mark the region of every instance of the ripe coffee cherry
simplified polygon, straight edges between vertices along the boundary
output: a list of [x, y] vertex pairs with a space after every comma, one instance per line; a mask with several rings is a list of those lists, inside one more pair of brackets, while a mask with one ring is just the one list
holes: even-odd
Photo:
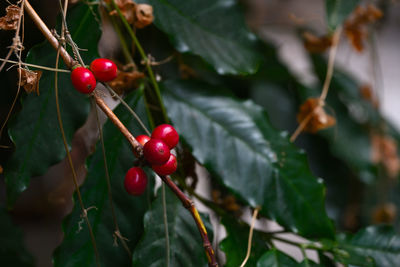
[[140, 135], [136, 137], [136, 139], [143, 147], [150, 139], [150, 137], [146, 135]]
[[169, 159], [165, 164], [161, 165], [153, 165], [152, 168], [158, 175], [163, 175], [161, 176], [169, 175], [175, 172], [177, 168], [177, 161], [175, 155], [171, 154]]
[[95, 77], [98, 81], [107, 82], [112, 80], [116, 78], [117, 76], [117, 67], [113, 61], [103, 58], [98, 58], [91, 62], [90, 68], [93, 73]]
[[150, 164], [155, 165], [161, 165], [167, 162], [170, 156], [170, 149], [167, 144], [160, 140], [151, 138], [144, 146], [143, 149], [144, 156], [145, 158]]
[[72, 83], [76, 90], [82, 93], [87, 94], [92, 93], [96, 86], [96, 80], [93, 74], [89, 69], [82, 67], [77, 67], [71, 71], [71, 79]]
[[143, 194], [146, 188], [147, 182], [147, 176], [145, 172], [141, 168], [137, 167], [131, 167], [126, 174], [124, 182], [124, 186], [126, 190], [130, 195], [134, 195], [137, 196]]
[[164, 124], [157, 126], [153, 131], [151, 136], [152, 138], [159, 139], [163, 141], [168, 145], [171, 150], [173, 148], [178, 144], [179, 140], [179, 136], [177, 132], [174, 127], [168, 124]]

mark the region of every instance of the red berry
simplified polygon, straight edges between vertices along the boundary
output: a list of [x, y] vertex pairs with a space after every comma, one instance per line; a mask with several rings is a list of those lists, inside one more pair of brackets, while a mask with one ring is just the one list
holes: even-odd
[[108, 59], [102, 58], [98, 58], [91, 62], [90, 68], [94, 75], [98, 81], [107, 82], [112, 80], [116, 78], [117, 76], [117, 68], [116, 64], [112, 61]]
[[72, 83], [76, 90], [77, 90], [82, 93], [87, 94], [92, 93], [96, 86], [96, 80], [93, 74], [89, 69], [82, 67], [78, 67], [74, 69], [73, 69], [71, 73], [71, 79]]
[[165, 164], [161, 165], [153, 165], [152, 168], [158, 175], [163, 175], [161, 176], [169, 175], [175, 172], [177, 168], [177, 161], [175, 155], [171, 154], [169, 159]]
[[146, 135], [140, 135], [136, 137], [136, 139], [143, 147], [150, 139], [150, 137]]
[[179, 136], [177, 132], [174, 127], [168, 124], [164, 124], [157, 126], [153, 131], [151, 137], [157, 139], [159, 139], [165, 142], [170, 148], [171, 149], [175, 147], [178, 144], [179, 140]]
[[146, 188], [147, 182], [147, 176], [145, 172], [141, 168], [137, 167], [131, 167], [126, 174], [124, 182], [124, 186], [126, 190], [130, 195], [134, 195], [137, 196], [143, 194]]
[[144, 156], [149, 163], [153, 165], [161, 165], [167, 162], [170, 156], [170, 149], [167, 144], [160, 140], [151, 138], [144, 146], [143, 151], [144, 152]]

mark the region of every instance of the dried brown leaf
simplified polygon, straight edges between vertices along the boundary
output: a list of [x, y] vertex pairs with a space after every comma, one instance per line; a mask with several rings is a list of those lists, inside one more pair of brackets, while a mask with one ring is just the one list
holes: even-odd
[[[130, 0], [115, 0], [116, 5], [118, 6], [121, 11], [121, 12], [129, 24], [133, 24], [135, 21], [135, 15], [136, 3]], [[114, 10], [110, 12], [110, 15], [114, 16], [118, 16], [118, 14], [116, 10]], [[105, 2], [107, 3], [112, 2], [109, 0]]]
[[299, 112], [297, 115], [297, 120], [300, 124], [305, 123], [303, 130], [307, 132], [314, 133], [327, 128], [331, 127], [335, 125], [336, 121], [334, 117], [326, 113], [323, 107], [324, 106], [323, 101], [318, 98], [308, 98], [300, 107]]
[[113, 89], [117, 94], [121, 95], [125, 92], [133, 89], [137, 87], [137, 81], [140, 79], [145, 77], [144, 73], [137, 71], [131, 71], [127, 72], [123, 71], [118, 71], [117, 77], [115, 79], [108, 83]]
[[21, 76], [20, 84], [25, 90], [28, 93], [36, 92], [38, 96], [40, 94], [39, 89], [39, 81], [41, 77], [42, 73], [42, 71], [32, 71], [27, 69], [21, 68], [18, 69], [18, 70]]
[[397, 213], [397, 209], [396, 206], [392, 203], [384, 203], [374, 208], [373, 212], [372, 213], [372, 220], [374, 224], [383, 224], [381, 223], [389, 224], [393, 223], [395, 221]]
[[400, 160], [398, 156], [398, 152], [397, 143], [392, 137], [388, 136], [376, 135], [372, 135], [371, 140], [371, 158], [372, 162], [377, 163], [381, 163], [386, 171], [390, 178], [396, 178], [400, 171]]
[[15, 5], [9, 5], [8, 7], [7, 5], [6, 12], [7, 12], [5, 16], [0, 18], [0, 29], [5, 30], [16, 30], [17, 28], [18, 22], [20, 18], [20, 7], [19, 7]]
[[371, 103], [373, 107], [377, 108], [379, 106], [379, 102], [377, 98], [376, 97], [375, 93], [373, 91], [371, 86], [367, 84], [361, 85], [359, 89], [361, 97]]
[[359, 5], [353, 12], [350, 18], [345, 21], [344, 28], [345, 34], [355, 50], [361, 53], [364, 49], [363, 41], [364, 42], [368, 35], [366, 29], [367, 25], [375, 22], [383, 16], [382, 11], [373, 5], [369, 5], [365, 7]]
[[140, 29], [145, 27], [149, 25], [153, 22], [154, 18], [153, 13], [153, 8], [151, 5], [145, 4], [139, 4], [136, 6], [135, 13], [135, 24], [134, 22], [135, 27]]
[[325, 52], [328, 48], [332, 46], [332, 36], [327, 35], [325, 36], [321, 36], [319, 37], [309, 32], [305, 32], [304, 34], [303, 32], [304, 42], [304, 46], [308, 52], [313, 53], [320, 53]]

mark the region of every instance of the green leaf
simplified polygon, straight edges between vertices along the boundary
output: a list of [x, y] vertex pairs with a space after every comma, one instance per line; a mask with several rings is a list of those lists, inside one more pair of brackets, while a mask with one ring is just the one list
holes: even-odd
[[[38, 176], [44, 174], [50, 166], [65, 158], [65, 151], [57, 120], [54, 87], [54, 72], [44, 71], [40, 83], [40, 97], [33, 93], [22, 98], [22, 109], [9, 127], [9, 134], [16, 146], [16, 150], [9, 162], [5, 166], [5, 179], [7, 186], [8, 205], [11, 206], [15, 201], [20, 193], [28, 187], [31, 177]], [[67, 139], [70, 142], [76, 130], [85, 122], [90, 106], [87, 97], [77, 92], [73, 87], [68, 73], [59, 73], [59, 91], [60, 107]], [[88, 6], [82, 4], [71, 9], [68, 21], [69, 28], [73, 38], [80, 47], [88, 49], [86, 53], [86, 58], [92, 58], [97, 57], [97, 42], [100, 36], [99, 26]], [[39, 65], [55, 67], [56, 51], [46, 42], [32, 49], [29, 53], [27, 61]]]
[[275, 249], [271, 249], [271, 250], [265, 253], [257, 262], [257, 267], [284, 267], [299, 266], [301, 265], [285, 254]]
[[1, 207], [0, 210], [0, 240], [1, 246], [0, 251], [1, 265], [4, 266], [23, 267], [34, 266], [34, 261], [33, 257], [29, 254], [24, 246], [23, 241], [23, 236], [21, 230], [14, 225], [6, 210]]
[[[133, 166], [134, 157], [130, 145], [116, 127], [109, 120], [104, 127], [104, 135], [106, 155], [111, 182], [112, 194], [117, 219], [121, 233], [127, 239], [127, 243], [131, 250], [136, 246], [143, 232], [143, 216], [150, 206], [150, 202], [152, 198], [154, 176], [148, 174], [149, 183], [145, 194], [139, 197], [134, 197], [126, 193], [123, 183], [126, 171]], [[115, 240], [113, 234], [115, 229], [109, 201], [101, 144], [97, 144], [95, 153], [88, 160], [89, 169], [87, 178], [81, 189], [84, 204], [86, 208], [96, 207], [88, 211], [88, 216], [92, 226], [100, 256], [102, 266], [129, 266], [131, 259], [118, 240], [118, 246], [113, 245]], [[94, 253], [86, 223], [81, 219], [81, 208], [77, 199], [72, 213], [64, 222], [63, 228], [65, 236], [61, 245], [54, 254], [54, 266], [96, 266]], [[114, 112], [129, 129], [140, 129], [140, 127], [124, 106], [119, 105]], [[139, 94], [135, 93], [126, 99], [127, 103], [132, 107], [137, 106], [136, 110], [140, 117], [146, 117], [142, 100], [137, 104]]]
[[250, 101], [242, 102], [233, 98], [224, 90], [205, 84], [189, 81], [168, 81], [162, 84], [164, 91], [164, 98], [169, 115], [181, 136], [192, 147], [194, 157], [211, 172], [221, 179], [222, 183], [253, 207], [262, 206], [262, 213], [287, 228], [306, 237], [313, 238], [320, 237], [333, 238], [334, 232], [332, 224], [326, 214], [324, 206], [324, 187], [321, 179], [316, 179], [310, 172], [305, 154], [297, 150], [289, 141], [286, 133], [282, 133], [272, 128], [265, 110]]
[[[170, 249], [169, 259], [170, 265], [175, 267], [208, 266], [207, 261], [200, 234], [193, 219], [188, 210], [184, 208], [178, 198], [172, 192], [169, 188], [166, 188], [166, 202]], [[145, 233], [141, 241], [135, 249], [133, 257], [133, 266], [163, 267], [166, 266], [166, 253], [165, 236], [163, 216], [163, 210], [161, 189], [159, 190], [157, 198], [153, 203], [151, 210], [147, 212], [144, 219]], [[208, 233], [209, 239], [212, 240], [211, 226], [208, 220], [202, 216]]]
[[[245, 224], [239, 224], [235, 219], [224, 217], [221, 222], [224, 225], [227, 232], [227, 237], [220, 242], [220, 246], [221, 250], [225, 253], [226, 257], [226, 262], [225, 267], [236, 267], [241, 265], [246, 256], [249, 231], [249, 226]], [[249, 266], [255, 266], [258, 260], [268, 248], [267, 243], [263, 240], [258, 231], [254, 231], [253, 234], [252, 244], [252, 248], [251, 253], [246, 265]]]
[[[355, 236], [347, 237], [339, 236], [339, 248], [347, 252], [349, 257], [342, 256], [338, 258], [341, 262], [358, 266], [373, 266], [382, 267], [397, 266], [400, 261], [400, 236], [395, 233], [393, 227], [385, 225], [378, 226], [371, 226], [361, 230], [354, 235]], [[366, 257], [371, 257], [368, 259], [366, 261]]]
[[205, 0], [201, 1], [193, 0], [146, 0], [138, 2], [144, 2], [153, 6], [155, 19], [154, 23], [161, 31], [165, 32], [176, 49], [180, 52], [188, 52], [200, 56], [214, 68], [220, 74], [247, 74], [256, 72], [259, 62], [259, 56], [255, 49], [255, 36], [249, 32], [245, 24], [244, 17], [238, 4], [233, 0]]
[[343, 23], [345, 19], [349, 16], [360, 1], [361, 0], [325, 0], [328, 26], [333, 30], [335, 29]]

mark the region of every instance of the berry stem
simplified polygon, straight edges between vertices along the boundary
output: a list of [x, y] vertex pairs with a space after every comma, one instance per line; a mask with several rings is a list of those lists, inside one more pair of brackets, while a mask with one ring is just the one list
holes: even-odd
[[[209, 266], [214, 267], [218, 266], [213, 249], [208, 237], [206, 229], [198, 212], [194, 205], [193, 201], [188, 198], [168, 176], [161, 176], [161, 178], [180, 200], [185, 208], [189, 211], [194, 219], [203, 241], [203, 245], [207, 256]], [[77, 63], [59, 43], [57, 39], [52, 34], [46, 25], [41, 19], [27, 0], [25, 0], [25, 10], [45, 37], [57, 52], [58, 51], [67, 67], [71, 69]], [[95, 90], [92, 95], [97, 104], [121, 132], [132, 146], [133, 147], [133, 151], [136, 157], [141, 158], [143, 154], [143, 148], [124, 125], [112, 111], [98, 94]], [[159, 96], [161, 97], [158, 86], [151, 68], [149, 64], [146, 64], [152, 81]], [[131, 29], [130, 29], [136, 44], [143, 58], [147, 63], [147, 58], [142, 48], [138, 42]], [[163, 113], [167, 121], [166, 113], [163, 105]], [[117, 11], [121, 12], [118, 8]]]

